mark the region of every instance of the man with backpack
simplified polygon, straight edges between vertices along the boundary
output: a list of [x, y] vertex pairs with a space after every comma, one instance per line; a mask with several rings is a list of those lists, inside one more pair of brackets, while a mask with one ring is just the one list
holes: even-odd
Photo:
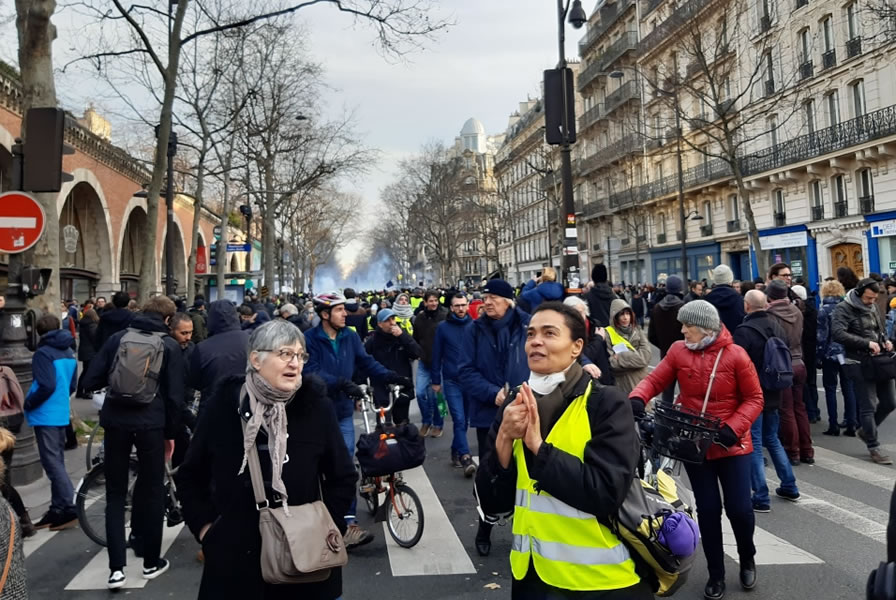
[[744, 297], [744, 308], [746, 315], [743, 323], [736, 328], [733, 335], [735, 343], [745, 349], [757, 371], [764, 398], [763, 411], [752, 424], [751, 431], [753, 449], [751, 470], [752, 504], [755, 512], [770, 512], [770, 498], [764, 470], [763, 447], [767, 448], [781, 485], [776, 490], [776, 496], [795, 502], [800, 496], [789, 459], [778, 437], [779, 420], [778, 411], [781, 401], [782, 389], [791, 387], [793, 378], [790, 352], [784, 340], [786, 334], [775, 318], [767, 312], [767, 300], [765, 294], [757, 290], [749, 290]]
[[168, 324], [175, 313], [175, 304], [166, 296], [156, 296], [148, 301], [127, 330], [113, 335], [103, 346], [91, 365], [84, 383], [85, 389], [97, 390], [108, 386], [105, 402], [100, 412], [100, 423], [105, 429], [104, 450], [107, 501], [106, 520], [110, 574], [107, 585], [111, 590], [125, 586], [126, 547], [124, 512], [132, 447], [136, 447], [138, 466], [132, 514], [132, 547], [142, 550], [144, 579], [155, 579], [169, 568], [169, 561], [160, 557], [165, 503], [165, 461], [171, 458], [183, 408], [184, 367], [181, 347], [169, 334]]

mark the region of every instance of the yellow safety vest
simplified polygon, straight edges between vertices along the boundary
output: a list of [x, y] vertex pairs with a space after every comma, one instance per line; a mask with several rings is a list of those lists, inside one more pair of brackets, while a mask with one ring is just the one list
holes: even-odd
[[[524, 580], [531, 561], [539, 578], [547, 584], [562, 589], [577, 591], [589, 591], [623, 589], [637, 584], [640, 580], [627, 548], [610, 529], [599, 523], [594, 515], [580, 511], [545, 492], [537, 489], [527, 470], [522, 440], [515, 440], [513, 450], [517, 471], [516, 499], [512, 527], [513, 538], [510, 561], [515, 580]], [[586, 405], [592, 388], [590, 382], [584, 393], [571, 403], [549, 433], [545, 442], [550, 443], [557, 449], [572, 455], [583, 461], [585, 447], [592, 436]]]
[[409, 300], [409, 303], [413, 308], [415, 310], [418, 308], [423, 301], [422, 297], [411, 296]]
[[400, 327], [410, 335], [413, 335], [413, 327], [410, 319], [401, 318], [396, 316], [396, 324]]
[[620, 343], [626, 345], [631, 351], [635, 351], [635, 349], [629, 341], [621, 335], [611, 326], [610, 326], [605, 329], [610, 337], [611, 344], [615, 346]]

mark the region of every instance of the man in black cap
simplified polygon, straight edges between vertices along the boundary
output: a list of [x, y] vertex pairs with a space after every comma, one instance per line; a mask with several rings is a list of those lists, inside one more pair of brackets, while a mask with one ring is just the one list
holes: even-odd
[[592, 269], [591, 277], [594, 284], [593, 288], [586, 294], [585, 299], [589, 306], [589, 312], [591, 320], [599, 327], [606, 327], [610, 325], [610, 306], [613, 300], [617, 297], [608, 283], [608, 278], [606, 266], [602, 264], [596, 264]]

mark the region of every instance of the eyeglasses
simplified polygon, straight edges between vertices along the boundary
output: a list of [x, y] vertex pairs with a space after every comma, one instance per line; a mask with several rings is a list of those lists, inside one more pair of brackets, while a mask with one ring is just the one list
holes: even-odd
[[[310, 357], [306, 352], [296, 352], [292, 350], [284, 348], [276, 351], [276, 356], [285, 364], [291, 363], [293, 359], [298, 358], [299, 363], [303, 364], [307, 363]], [[258, 352], [275, 352], [273, 349], [262, 349]]]

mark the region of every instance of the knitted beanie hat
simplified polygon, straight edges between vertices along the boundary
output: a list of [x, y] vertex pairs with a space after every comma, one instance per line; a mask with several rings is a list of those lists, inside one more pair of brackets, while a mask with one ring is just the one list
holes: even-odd
[[733, 281], [734, 278], [732, 270], [726, 265], [722, 264], [715, 267], [712, 271], [712, 278], [715, 285], [730, 285]]
[[788, 288], [787, 284], [780, 280], [776, 279], [768, 283], [766, 290], [767, 297], [771, 301], [787, 298], [788, 294]]
[[704, 300], [693, 300], [681, 307], [677, 316], [678, 321], [686, 325], [691, 325], [714, 331], [720, 331], [721, 327], [720, 318], [717, 309], [711, 304]]

